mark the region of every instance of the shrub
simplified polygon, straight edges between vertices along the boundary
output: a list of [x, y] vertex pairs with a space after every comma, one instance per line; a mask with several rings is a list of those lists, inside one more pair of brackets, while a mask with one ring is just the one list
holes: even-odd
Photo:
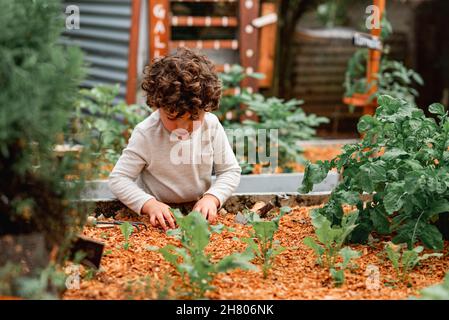
[[[318, 211], [336, 225], [340, 225], [343, 217], [343, 204], [355, 205], [359, 214], [356, 227], [350, 236], [351, 241], [365, 242], [372, 231], [381, 234], [393, 234], [393, 243], [407, 243], [410, 250], [419, 239], [428, 248], [439, 250], [443, 248], [442, 235], [433, 223], [438, 219], [440, 213], [449, 211], [449, 129], [448, 114], [440, 103], [429, 106], [429, 111], [439, 119], [425, 116], [424, 111], [405, 101], [388, 96], [381, 96], [378, 101], [379, 105], [374, 116], [365, 115], [359, 120], [358, 129], [363, 138], [360, 142], [344, 146], [342, 154], [331, 160], [307, 165], [300, 192], [306, 193], [311, 191], [313, 184], [323, 181], [330, 169], [335, 168], [342, 174], [342, 181], [333, 191], [327, 204]], [[373, 197], [365, 203], [362, 198], [365, 192]]]
[[78, 48], [64, 48], [57, 44], [63, 25], [60, 1], [54, 0], [19, 1], [0, 1], [0, 87], [0, 161], [0, 169], [2, 176], [0, 183], [0, 234], [30, 233], [37, 231], [43, 232], [50, 244], [64, 245], [69, 240], [83, 220], [83, 213], [77, 210], [78, 203], [67, 201], [78, 194], [81, 183], [62, 184], [64, 176], [74, 169], [75, 160], [68, 155], [58, 160], [52, 149], [68, 122], [68, 118], [78, 91], [77, 87], [82, 77], [82, 56]]
[[[247, 155], [250, 149], [257, 150], [258, 143], [256, 135], [258, 129], [278, 129], [278, 141], [271, 141], [267, 134], [266, 149], [260, 151], [265, 155], [264, 151], [278, 143], [278, 165], [286, 172], [291, 171], [295, 162], [305, 162], [301, 156], [303, 149], [296, 143], [300, 140], [306, 140], [313, 139], [316, 134], [316, 129], [319, 125], [330, 122], [327, 118], [305, 113], [299, 106], [303, 104], [303, 100], [292, 99], [288, 101], [275, 97], [265, 98], [262, 94], [252, 93], [246, 88], [240, 88], [240, 82], [247, 77], [242, 66], [234, 65], [229, 72], [220, 74], [224, 92], [231, 88], [237, 88], [237, 93], [229, 95], [223, 95], [219, 110], [215, 112], [222, 122], [225, 128], [238, 130], [245, 136], [247, 140], [238, 140], [245, 145], [234, 143], [234, 151], [242, 147]], [[254, 170], [253, 163], [247, 163], [250, 159], [246, 157], [239, 160], [243, 173], [250, 173]], [[257, 117], [257, 121], [247, 120], [242, 121], [247, 110]], [[252, 160], [265, 166], [265, 159], [257, 158]], [[262, 76], [256, 73], [250, 76], [257, 78]], [[277, 168], [272, 163], [272, 172]]]
[[108, 85], [100, 85], [90, 89], [84, 89], [80, 91], [81, 97], [76, 103], [75, 113], [72, 117], [72, 125], [69, 137], [71, 143], [79, 143], [83, 144], [87, 152], [92, 155], [95, 159], [94, 175], [98, 174], [108, 175], [111, 165], [115, 164], [127, 143], [132, 131], [137, 124], [145, 119], [152, 112], [148, 107], [136, 104], [134, 105], [128, 105], [124, 102], [118, 99], [119, 85], [112, 86]]

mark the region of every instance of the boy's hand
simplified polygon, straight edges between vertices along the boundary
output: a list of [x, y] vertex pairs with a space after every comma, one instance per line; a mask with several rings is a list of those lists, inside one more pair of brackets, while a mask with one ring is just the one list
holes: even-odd
[[210, 223], [214, 223], [216, 221], [217, 215], [217, 209], [219, 205], [220, 204], [218, 199], [214, 196], [210, 194], [205, 194], [195, 205], [193, 208], [193, 211], [197, 211], [201, 213]]
[[[163, 228], [165, 232], [169, 227], [175, 229], [175, 221], [169, 206], [153, 198], [147, 201], [141, 209], [141, 213], [149, 215], [150, 218], [150, 222], [152, 226], [156, 227], [158, 223]], [[168, 222], [168, 227], [167, 225]]]

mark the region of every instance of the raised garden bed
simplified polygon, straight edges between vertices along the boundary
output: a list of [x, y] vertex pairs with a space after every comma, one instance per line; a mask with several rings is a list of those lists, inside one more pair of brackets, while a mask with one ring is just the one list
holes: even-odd
[[[310, 207], [295, 207], [293, 211], [281, 219], [279, 229], [275, 236], [287, 250], [277, 256], [267, 278], [263, 279], [261, 270], [251, 271], [235, 270], [218, 275], [212, 283], [217, 289], [206, 293], [206, 298], [217, 299], [403, 299], [416, 294], [422, 288], [441, 282], [449, 265], [448, 249], [449, 244], [445, 242], [444, 257], [428, 259], [410, 273], [410, 287], [402, 283], [394, 283], [395, 273], [390, 262], [380, 255], [384, 246], [383, 242], [374, 242], [370, 245], [351, 245], [351, 248], [362, 251], [362, 256], [355, 261], [359, 267], [353, 270], [346, 270], [346, 283], [340, 288], [334, 287], [328, 271], [316, 265], [312, 250], [303, 244], [303, 239], [308, 236], [315, 237], [309, 214]], [[179, 245], [178, 241], [153, 227], [132, 234], [128, 251], [123, 249], [124, 239], [118, 227], [107, 229], [91, 227], [84, 227], [83, 234], [105, 243], [105, 252], [100, 271], [95, 274], [87, 270], [83, 271], [84, 278], [81, 282], [79, 290], [67, 290], [63, 299], [135, 299], [178, 298], [183, 289], [181, 279], [177, 271], [158, 252], [147, 250], [148, 245], [162, 247], [167, 244]], [[215, 260], [235, 252], [242, 252], [247, 245], [238, 240], [249, 235], [250, 227], [235, 222], [235, 211], [220, 215], [219, 222], [234, 229], [217, 234], [213, 234], [206, 250]], [[373, 266], [379, 269], [379, 287], [367, 287], [368, 279], [367, 271]], [[147, 217], [138, 219], [149, 224]]]
[[[241, 176], [241, 181], [235, 193], [238, 194], [257, 194], [266, 193], [271, 194], [275, 193], [280, 194], [286, 193], [291, 194], [295, 194], [303, 179], [303, 173], [292, 173], [290, 174], [273, 174], [245, 175]], [[115, 199], [115, 197], [109, 189], [107, 180], [94, 180], [86, 183], [86, 188], [83, 197], [86, 200], [101, 201]], [[330, 172], [325, 180], [322, 183], [315, 185], [311, 195], [329, 194], [333, 188], [337, 185], [340, 176], [334, 172]], [[214, 176], [212, 181], [214, 181]]]

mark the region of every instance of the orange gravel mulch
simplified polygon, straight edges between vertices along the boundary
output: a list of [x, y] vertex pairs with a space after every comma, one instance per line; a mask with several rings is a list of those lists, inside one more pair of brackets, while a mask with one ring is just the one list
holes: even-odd
[[[364, 255], [355, 261], [359, 267], [345, 272], [346, 280], [344, 285], [338, 289], [334, 287], [328, 271], [316, 265], [316, 258], [311, 249], [301, 242], [307, 236], [314, 236], [314, 231], [309, 215], [309, 208], [297, 207], [281, 219], [279, 230], [275, 236], [287, 250], [276, 257], [274, 265], [270, 271], [267, 279], [263, 279], [261, 270], [253, 271], [234, 270], [217, 276], [214, 280], [215, 291], [206, 293], [209, 299], [405, 299], [413, 295], [417, 295], [419, 290], [425, 287], [442, 282], [445, 272], [449, 269], [448, 242], [445, 243], [444, 257], [425, 260], [410, 273], [411, 288], [400, 282], [394, 283], [395, 273], [389, 261], [381, 256], [384, 243], [380, 241], [370, 245], [351, 245], [353, 249], [360, 250]], [[130, 239], [130, 249], [125, 251], [122, 247], [124, 240], [118, 227], [110, 228], [85, 227], [83, 234], [105, 243], [105, 252], [99, 272], [94, 273], [84, 270], [79, 290], [66, 290], [63, 299], [139, 299], [180, 298], [180, 293], [183, 289], [181, 278], [175, 269], [157, 252], [148, 250], [146, 246], [155, 246], [162, 247], [170, 243], [178, 245], [179, 241], [165, 235], [161, 230], [151, 227], [146, 217], [142, 217], [142, 221], [148, 223], [148, 229], [133, 233]], [[219, 217], [219, 222], [234, 229], [233, 231], [226, 230], [219, 234], [213, 234], [207, 250], [215, 260], [237, 251], [243, 251], [247, 245], [233, 238], [247, 237], [251, 228], [234, 222], [235, 215], [229, 213]], [[367, 271], [373, 266], [378, 267], [380, 284], [377, 288], [367, 287], [368, 279]], [[165, 287], [168, 293], [160, 295]]]

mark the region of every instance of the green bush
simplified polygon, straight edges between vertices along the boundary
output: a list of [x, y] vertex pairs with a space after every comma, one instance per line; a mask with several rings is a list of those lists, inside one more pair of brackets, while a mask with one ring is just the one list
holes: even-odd
[[[342, 154], [331, 160], [307, 165], [300, 192], [307, 193], [312, 190], [313, 185], [322, 181], [330, 169], [335, 168], [342, 174], [342, 181], [333, 191], [327, 204], [317, 210], [331, 221], [333, 225], [340, 225], [344, 214], [343, 204], [356, 206], [359, 213], [356, 227], [350, 236], [351, 241], [364, 242], [372, 232], [382, 235], [393, 235], [393, 243], [407, 243], [410, 250], [416, 241], [421, 241], [428, 248], [439, 250], [443, 248], [442, 235], [433, 223], [438, 219], [440, 213], [449, 211], [449, 127], [448, 114], [440, 103], [429, 106], [429, 112], [436, 116], [438, 120], [426, 116], [423, 110], [405, 101], [388, 96], [381, 96], [378, 100], [379, 105], [374, 116], [365, 115], [359, 120], [358, 129], [363, 138], [359, 143], [344, 145]], [[372, 194], [372, 200], [364, 201], [363, 194]]]
[[[253, 111], [258, 117], [258, 121], [246, 120], [242, 123], [245, 127], [255, 130], [263, 129], [267, 130], [274, 129], [278, 129], [278, 165], [286, 171], [289, 171], [289, 166], [293, 163], [301, 163], [305, 161], [302, 156], [303, 148], [296, 143], [301, 140], [309, 140], [315, 138], [316, 134], [316, 129], [319, 125], [330, 122], [326, 117], [319, 117], [314, 114], [306, 114], [299, 106], [303, 104], [303, 101], [294, 99], [287, 101], [274, 97], [266, 98], [260, 94], [253, 94], [250, 99], [245, 99], [249, 109]], [[269, 140], [266, 145], [273, 143]]]
[[0, 1], [0, 87], [0, 161], [0, 169], [2, 176], [0, 183], [0, 234], [13, 234], [39, 231], [44, 233], [49, 243], [62, 245], [75, 232], [74, 227], [81, 225], [83, 213], [77, 210], [77, 203], [66, 201], [79, 192], [79, 183], [62, 184], [64, 177], [74, 169], [76, 161], [68, 155], [59, 160], [53, 152], [54, 145], [68, 122], [68, 116], [73, 108], [73, 103], [78, 91], [77, 87], [82, 77], [82, 56], [78, 48], [64, 48], [56, 43], [64, 26], [60, 1], [52, 0], [19, 1]]
[[132, 105], [127, 105], [124, 101], [120, 101], [118, 97], [119, 89], [119, 85], [112, 86], [108, 85], [100, 85], [90, 89], [82, 89], [80, 92], [81, 98], [76, 102], [76, 106], [72, 121], [71, 131], [69, 134], [69, 143], [79, 143], [83, 145], [86, 152], [96, 159], [94, 164], [93, 173], [94, 177], [99, 174], [108, 175], [109, 173], [108, 166], [113, 165], [116, 163], [128, 141], [132, 131], [137, 124], [142, 121], [149, 115], [151, 111], [148, 107], [136, 104]]
[[[319, 117], [314, 114], [306, 114], [299, 106], [303, 104], [303, 100], [292, 99], [288, 101], [275, 97], [266, 98], [262, 94], [256, 93], [252, 93], [246, 88], [240, 88], [240, 82], [247, 77], [242, 67], [238, 65], [234, 65], [229, 72], [220, 74], [223, 85], [223, 90], [225, 91], [231, 88], [238, 88], [237, 93], [230, 95], [223, 95], [220, 104], [220, 109], [215, 112], [222, 122], [226, 129], [240, 129], [241, 134], [257, 132], [258, 129], [278, 129], [278, 165], [286, 172], [291, 171], [291, 165], [295, 162], [304, 162], [301, 156], [303, 149], [296, 144], [300, 140], [306, 140], [313, 139], [316, 134], [316, 129], [319, 125], [330, 122], [326, 117]], [[247, 135], [247, 139], [244, 146], [234, 144], [234, 150], [243, 147], [246, 155], [248, 149], [256, 148], [258, 142], [256, 138], [251, 135]], [[243, 159], [238, 159], [242, 168], [244, 174], [253, 172], [253, 163], [248, 163], [248, 158]], [[258, 118], [257, 121], [247, 120], [241, 121], [246, 111], [249, 111]], [[255, 78], [262, 78], [261, 74], [257, 73], [250, 75]], [[266, 142], [267, 147], [274, 143], [268, 138]], [[263, 163], [263, 159], [256, 159], [258, 163]]]

